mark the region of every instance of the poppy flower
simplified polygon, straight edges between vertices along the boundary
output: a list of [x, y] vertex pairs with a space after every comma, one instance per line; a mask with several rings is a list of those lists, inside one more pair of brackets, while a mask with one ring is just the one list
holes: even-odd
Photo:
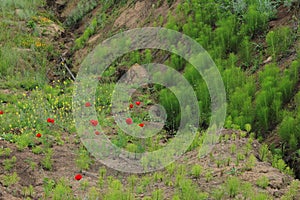
[[98, 121], [96, 120], [90, 120], [91, 125], [96, 126], [98, 125]]
[[40, 138], [42, 136], [41, 133], [37, 133], [36, 136], [38, 138]]
[[127, 118], [126, 121], [127, 124], [130, 125], [134, 122], [133, 121], [131, 118]]
[[99, 131], [95, 131], [95, 135], [100, 135], [100, 132]]
[[0, 110], [0, 115], [4, 114], [4, 111], [2, 110]]
[[90, 102], [86, 102], [85, 105], [85, 107], [90, 107], [91, 105], [91, 103]]
[[132, 104], [130, 104], [129, 107], [131, 109], [135, 106]]
[[54, 120], [55, 119], [49, 118], [48, 117], [47, 122], [50, 123], [54, 124]]
[[139, 100], [138, 102], [137, 100], [136, 105], [139, 106], [141, 102]]
[[140, 123], [139, 125], [140, 127], [144, 127], [144, 123]]
[[76, 174], [74, 178], [76, 178], [74, 179], [78, 181], [82, 179], [82, 175], [80, 174], [77, 174], [77, 176]]

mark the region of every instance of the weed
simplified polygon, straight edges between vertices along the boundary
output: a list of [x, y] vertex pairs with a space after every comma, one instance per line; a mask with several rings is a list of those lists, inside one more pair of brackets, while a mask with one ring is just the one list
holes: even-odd
[[51, 165], [53, 164], [52, 157], [53, 153], [52, 149], [48, 149], [44, 152], [46, 152], [45, 155], [44, 159], [41, 161], [41, 163], [44, 169], [49, 170], [51, 170], [53, 166]]
[[200, 177], [203, 170], [202, 166], [200, 165], [194, 165], [191, 170], [191, 175], [196, 178], [199, 178]]
[[265, 176], [263, 176], [259, 178], [256, 183], [257, 185], [258, 186], [263, 189], [266, 189], [269, 184], [269, 178]]
[[12, 185], [17, 183], [20, 179], [20, 178], [16, 172], [11, 173], [13, 174], [6, 175], [2, 175], [2, 181], [1, 181], [4, 186], [6, 187], [10, 187]]
[[240, 181], [237, 177], [229, 177], [227, 181], [226, 180], [225, 188], [226, 186], [226, 191], [231, 198], [233, 198], [237, 195], [239, 191]]
[[4, 164], [4, 168], [6, 171], [10, 171], [14, 166], [17, 160], [18, 159], [14, 156], [10, 159], [5, 159], [3, 163]]

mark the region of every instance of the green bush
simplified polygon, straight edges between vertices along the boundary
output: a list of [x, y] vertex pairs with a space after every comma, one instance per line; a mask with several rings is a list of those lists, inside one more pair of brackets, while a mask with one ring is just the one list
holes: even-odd
[[263, 189], [266, 189], [269, 184], [269, 178], [265, 176], [263, 176], [259, 178], [256, 183], [257, 185], [258, 186]]
[[95, 0], [81, 0], [77, 5], [77, 6], [66, 19], [64, 23], [67, 27], [71, 27], [73, 26], [79, 21], [88, 13], [98, 5], [99, 1]]
[[175, 130], [179, 127], [180, 119], [180, 110], [179, 103], [175, 95], [168, 89], [164, 89], [159, 92], [159, 101], [161, 105], [165, 108], [167, 116], [166, 128], [170, 130]]
[[294, 128], [297, 127], [297, 121], [291, 116], [287, 116], [289, 115], [285, 116], [279, 126], [279, 128], [278, 132], [280, 136], [285, 142], [289, 142], [292, 134], [294, 134], [298, 131]]
[[226, 191], [228, 195], [232, 198], [237, 197], [235, 196], [239, 193], [240, 181], [237, 177], [229, 177], [226, 182], [225, 185]]
[[236, 33], [237, 25], [237, 20], [235, 16], [231, 15], [226, 18], [222, 19], [219, 20], [216, 24], [217, 24], [217, 28], [214, 32], [215, 36], [214, 43], [215, 46], [220, 48], [221, 58], [225, 58], [227, 52], [235, 52], [237, 51], [240, 38], [238, 37]]
[[244, 17], [245, 22], [246, 26], [245, 27], [246, 31], [246, 35], [254, 36], [256, 33], [261, 33], [266, 29], [267, 25], [268, 16], [264, 12], [260, 12], [255, 5], [250, 5], [248, 8], [247, 12]]
[[294, 40], [294, 36], [290, 28], [291, 27], [283, 26], [269, 32], [266, 36], [266, 41], [268, 45], [268, 52], [276, 59], [281, 55], [285, 55], [288, 51]]
[[267, 145], [265, 144], [264, 144], [260, 147], [259, 152], [259, 157], [261, 161], [267, 161], [269, 154], [269, 149]]
[[241, 43], [239, 48], [239, 52], [240, 58], [245, 66], [247, 67], [251, 65], [253, 61], [253, 56], [252, 58], [253, 50], [253, 45], [250, 41], [249, 37], [244, 37], [244, 38]]
[[73, 192], [71, 188], [68, 184], [66, 180], [63, 178], [61, 178], [58, 182], [54, 189], [53, 190], [53, 194], [52, 198], [53, 200], [70, 199], [70, 200], [75, 199], [73, 195]]

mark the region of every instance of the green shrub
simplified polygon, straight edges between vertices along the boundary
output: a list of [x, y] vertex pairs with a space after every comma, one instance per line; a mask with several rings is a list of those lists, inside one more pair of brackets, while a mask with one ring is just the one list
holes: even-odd
[[269, 154], [269, 149], [267, 144], [264, 144], [260, 147], [259, 152], [259, 157], [261, 161], [267, 161]]
[[3, 185], [7, 187], [11, 187], [10, 186], [19, 182], [20, 178], [16, 172], [11, 173], [13, 174], [3, 175], [1, 176], [0, 183], [1, 181]]
[[266, 29], [268, 17], [266, 14], [267, 13], [260, 12], [255, 5], [250, 5], [248, 8], [247, 12], [245, 15], [245, 20], [246, 28], [245, 26], [246, 32], [246, 34], [252, 36], [257, 33], [261, 33]]
[[265, 200], [272, 199], [268, 194], [264, 193], [260, 193], [262, 192], [259, 193], [254, 195], [251, 199], [256, 200]]
[[296, 133], [295, 127], [297, 126], [297, 122], [294, 117], [289, 116], [285, 116], [279, 126], [279, 128], [278, 132], [280, 136], [285, 142], [289, 142], [292, 134]]
[[266, 189], [269, 184], [269, 178], [265, 176], [263, 176], [259, 178], [256, 183], [257, 185], [258, 186], [263, 189]]
[[45, 157], [43, 158], [41, 162], [44, 169], [49, 170], [51, 170], [53, 166], [51, 165], [53, 164], [52, 157], [53, 153], [52, 149], [47, 149], [46, 154], [45, 152]]
[[179, 186], [176, 191], [176, 193], [180, 198], [182, 200], [198, 199], [202, 199], [201, 195], [198, 190], [194, 183], [193, 185], [193, 183], [192, 180], [183, 178], [179, 182]]
[[195, 178], [199, 178], [201, 176], [202, 170], [203, 170], [201, 165], [194, 165], [191, 170], [191, 175], [195, 177]]
[[294, 37], [290, 28], [291, 27], [283, 26], [269, 32], [266, 36], [266, 41], [268, 45], [268, 52], [276, 59], [281, 55], [285, 55], [288, 51], [294, 39], [293, 37]]
[[216, 23], [218, 28], [215, 30], [214, 35], [215, 33], [215, 38], [214, 42], [215, 46], [220, 48], [221, 56], [223, 58], [225, 58], [226, 52], [236, 52], [238, 48], [237, 49], [239, 42], [239, 38], [236, 33], [237, 21], [236, 17], [233, 15], [231, 15], [226, 18], [221, 19]]
[[253, 58], [252, 56], [253, 50], [253, 45], [250, 41], [249, 37], [244, 37], [244, 38], [241, 43], [239, 49], [239, 53], [240, 57], [243, 62], [244, 65], [248, 67], [249, 66], [251, 65], [253, 61], [252, 62]]
[[226, 191], [228, 195], [232, 198], [233, 198], [239, 193], [240, 181], [237, 177], [229, 177], [226, 182], [225, 185]]
[[160, 189], [158, 189], [152, 192], [152, 199], [157, 200], [163, 200], [164, 198], [163, 191]]
[[175, 130], [179, 127], [180, 119], [180, 110], [179, 103], [176, 97], [171, 91], [167, 89], [164, 89], [159, 92], [159, 101], [161, 105], [165, 108], [167, 115], [167, 117], [166, 128], [170, 130]]
[[56, 186], [55, 186], [53, 190], [53, 194], [52, 198], [53, 200], [70, 199], [70, 200], [75, 199], [73, 195], [73, 192], [71, 188], [68, 184], [66, 180], [63, 178], [61, 178], [58, 182]]
[[88, 152], [85, 148], [81, 147], [78, 151], [78, 154], [76, 160], [76, 166], [81, 170], [85, 169], [85, 170], [89, 169], [90, 164], [92, 163], [92, 159], [90, 157]]
[[99, 1], [95, 0], [81, 0], [77, 5], [77, 6], [70, 14], [66, 19], [64, 23], [66, 26], [71, 27], [73, 26], [84, 17], [84, 16], [98, 5]]
[[292, 200], [297, 198], [297, 195], [299, 198], [299, 194], [300, 184], [299, 180], [293, 180], [287, 192], [283, 195], [281, 199], [284, 200]]
[[255, 167], [257, 159], [256, 158], [252, 153], [248, 158], [245, 164], [245, 170], [249, 170], [248, 171], [253, 169], [253, 167]]

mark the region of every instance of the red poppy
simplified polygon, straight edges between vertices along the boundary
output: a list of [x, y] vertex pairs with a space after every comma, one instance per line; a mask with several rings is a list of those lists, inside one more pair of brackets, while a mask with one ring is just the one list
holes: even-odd
[[137, 100], [136, 105], [139, 106], [141, 102], [139, 100], [138, 102]]
[[74, 179], [78, 181], [82, 179], [82, 175], [80, 174], [77, 174], [77, 176], [76, 174], [74, 178], [76, 178]]
[[0, 115], [4, 114], [4, 111], [2, 110], [0, 110]]
[[130, 125], [134, 122], [133, 121], [131, 118], [127, 118], [126, 121], [127, 124]]
[[130, 104], [129, 107], [131, 109], [135, 106], [132, 104]]
[[91, 103], [90, 102], [86, 102], [85, 105], [85, 107], [90, 107], [91, 105]]
[[100, 135], [100, 132], [99, 131], [95, 131], [95, 135]]
[[144, 123], [140, 123], [139, 125], [140, 127], [144, 127]]
[[96, 120], [90, 120], [91, 125], [96, 126], [98, 125], [98, 121]]
[[48, 117], [47, 122], [50, 123], [54, 124], [54, 119], [53, 118], [49, 118]]
[[41, 133], [37, 133], [36, 136], [38, 138], [40, 138], [42, 136]]

